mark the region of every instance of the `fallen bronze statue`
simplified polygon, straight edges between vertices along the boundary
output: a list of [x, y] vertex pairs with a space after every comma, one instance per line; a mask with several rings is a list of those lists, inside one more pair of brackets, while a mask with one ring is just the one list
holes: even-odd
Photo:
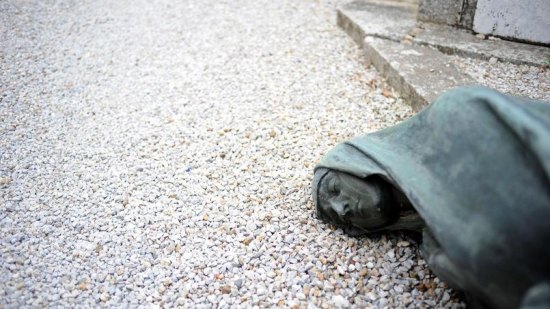
[[467, 87], [449, 91], [417, 115], [395, 126], [339, 144], [326, 154], [315, 168], [312, 192], [319, 219], [338, 226], [351, 235], [397, 230], [419, 231], [423, 234], [422, 253], [432, 271], [454, 289], [464, 293], [469, 305], [485, 308], [550, 308], [550, 104], [505, 95], [486, 88]]

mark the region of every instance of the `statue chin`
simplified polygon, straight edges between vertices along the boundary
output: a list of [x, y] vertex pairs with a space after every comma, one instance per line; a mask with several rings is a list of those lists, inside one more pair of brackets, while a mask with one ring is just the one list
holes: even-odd
[[347, 226], [343, 228], [343, 230], [347, 235], [355, 237], [358, 236], [364, 235], [368, 233], [370, 233], [369, 232], [363, 229], [353, 226]]

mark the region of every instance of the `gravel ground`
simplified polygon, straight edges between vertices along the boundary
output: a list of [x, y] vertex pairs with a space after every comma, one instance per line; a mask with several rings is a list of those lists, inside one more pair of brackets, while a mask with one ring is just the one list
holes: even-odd
[[355, 44], [335, 26], [335, 3], [324, 1], [219, 1], [98, 1], [1, 1], [0, 10], [0, 307], [113, 306], [161, 306], [184, 305], [192, 307], [270, 307], [278, 304], [287, 307], [459, 307], [464, 306], [447, 287], [430, 273], [419, 253], [415, 237], [398, 234], [355, 239], [315, 219], [309, 188], [314, 164], [332, 146], [355, 135], [386, 127], [410, 116], [412, 112], [379, 78], [373, 69], [365, 68]]
[[550, 67], [538, 67], [523, 65], [516, 65], [509, 63], [500, 62], [495, 58], [490, 59], [489, 61], [477, 59], [466, 58], [455, 56], [452, 58], [455, 65], [472, 77], [480, 84], [497, 90], [509, 94], [527, 97], [534, 99], [550, 102]]

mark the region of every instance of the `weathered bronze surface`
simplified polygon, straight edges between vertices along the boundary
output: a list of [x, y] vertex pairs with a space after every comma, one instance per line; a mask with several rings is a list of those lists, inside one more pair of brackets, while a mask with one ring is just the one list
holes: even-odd
[[422, 252], [430, 268], [453, 288], [464, 292], [471, 304], [497, 308], [529, 307], [537, 304], [550, 307], [550, 104], [508, 96], [486, 88], [467, 87], [449, 91], [420, 113], [396, 126], [356, 138], [338, 145], [324, 156], [315, 169], [312, 192], [319, 219], [341, 226], [347, 233], [354, 235], [391, 230], [410, 230], [423, 232]]

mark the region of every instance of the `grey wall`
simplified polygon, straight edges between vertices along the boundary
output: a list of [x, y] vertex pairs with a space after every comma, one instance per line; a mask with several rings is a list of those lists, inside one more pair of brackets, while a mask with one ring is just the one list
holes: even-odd
[[486, 34], [496, 35], [513, 39], [517, 39], [540, 43], [550, 44], [550, 0], [477, 0], [477, 7], [475, 13], [473, 27], [474, 31]]
[[470, 29], [472, 28], [474, 14], [477, 0], [421, 0], [419, 6], [417, 19], [421, 21], [462, 27]]
[[462, 0], [422, 0], [419, 5], [419, 9], [417, 19], [422, 21], [436, 23], [452, 25], [458, 25], [460, 17], [460, 13], [462, 9]]

